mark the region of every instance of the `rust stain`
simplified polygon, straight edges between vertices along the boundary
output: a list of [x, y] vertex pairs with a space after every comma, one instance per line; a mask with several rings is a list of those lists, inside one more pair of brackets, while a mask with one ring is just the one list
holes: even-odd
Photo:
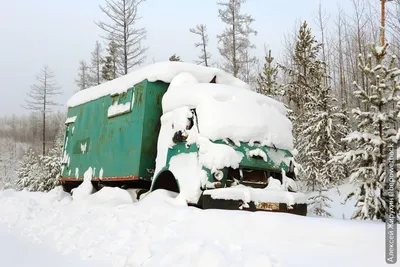
[[141, 103], [142, 103], [143, 99], [143, 93], [142, 92], [138, 92], [138, 102]]
[[156, 99], [157, 105], [157, 106], [161, 106], [162, 102], [162, 95], [158, 95]]

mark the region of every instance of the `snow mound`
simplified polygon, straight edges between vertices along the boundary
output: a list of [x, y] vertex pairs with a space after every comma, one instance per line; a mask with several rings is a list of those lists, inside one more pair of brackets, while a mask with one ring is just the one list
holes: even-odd
[[[235, 87], [226, 85], [205, 83], [192, 83], [181, 86], [170, 86], [162, 100], [163, 112], [164, 114], [183, 107], [192, 108], [196, 108], [198, 119], [198, 128], [201, 135], [211, 140], [222, 140], [230, 137], [233, 141], [252, 142], [258, 141], [263, 145], [291, 150], [293, 149], [292, 126], [291, 122], [287, 117], [287, 110], [284, 104], [273, 99], [243, 88]], [[183, 83], [180, 76], [178, 85]]]
[[213, 199], [236, 200], [241, 200], [247, 203], [251, 201], [255, 202], [256, 204], [261, 202], [276, 203], [284, 203], [290, 206], [296, 204], [307, 203], [307, 196], [302, 193], [293, 193], [281, 190], [281, 187], [276, 184], [280, 181], [269, 183], [272, 185], [264, 189], [252, 188], [241, 185], [228, 188], [223, 188], [216, 190], [207, 190], [203, 193], [206, 195], [210, 195]]
[[149, 65], [140, 69], [118, 78], [100, 85], [83, 90], [78, 92], [70, 98], [67, 104], [70, 108], [99, 98], [108, 95], [118, 94], [124, 92], [138, 83], [146, 79], [151, 82], [162, 81], [166, 83], [170, 83], [174, 77], [182, 73], [188, 73], [195, 77], [196, 80], [203, 83], [208, 83], [216, 76], [217, 83], [225, 84], [239, 87], [247, 89], [250, 89], [250, 86], [244, 82], [219, 69], [201, 66], [189, 63], [173, 62], [168, 61]]
[[92, 204], [101, 205], [116, 205], [131, 204], [136, 201], [132, 198], [132, 197], [130, 193], [126, 190], [121, 189], [117, 187], [105, 187], [93, 194], [92, 194], [85, 199]]
[[227, 145], [221, 144], [215, 144], [205, 138], [199, 136], [197, 142], [199, 149], [199, 162], [205, 167], [211, 170], [212, 174], [219, 169], [222, 169], [226, 167], [230, 167], [235, 169], [239, 167], [239, 164], [243, 158], [243, 154], [234, 150], [233, 148]]
[[75, 187], [72, 191], [72, 196], [73, 200], [82, 200], [86, 198], [90, 195], [96, 191], [93, 186], [91, 182], [91, 181], [93, 174], [93, 170], [90, 166], [87, 171], [84, 174], [84, 179], [82, 183], [76, 188]]
[[171, 88], [178, 87], [186, 85], [196, 84], [200, 82], [196, 79], [196, 77], [191, 74], [187, 72], [183, 72], [174, 77], [171, 82], [169, 86]]
[[148, 194], [142, 199], [141, 199], [140, 203], [143, 203], [143, 205], [150, 206], [166, 204], [174, 206], [187, 206], [187, 203], [185, 199], [181, 197], [178, 193], [173, 192], [162, 189], [158, 189]]

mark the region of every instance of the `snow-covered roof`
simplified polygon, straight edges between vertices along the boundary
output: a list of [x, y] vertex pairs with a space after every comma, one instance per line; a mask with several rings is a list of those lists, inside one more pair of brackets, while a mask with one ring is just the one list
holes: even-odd
[[71, 97], [67, 103], [68, 107], [73, 107], [107, 95], [117, 94], [125, 91], [143, 80], [147, 79], [151, 82], [158, 81], [162, 81], [168, 83], [172, 81], [174, 77], [183, 72], [189, 73], [195, 77], [200, 83], [209, 83], [216, 75], [216, 83], [229, 85], [246, 89], [250, 89], [249, 85], [220, 69], [201, 66], [189, 63], [177, 62], [168, 61], [152, 64], [132, 72], [113, 80], [78, 92]]
[[178, 86], [174, 86], [175, 79], [171, 84], [166, 94], [165, 94], [162, 102], [163, 106], [163, 112], [165, 113], [182, 106], [197, 107], [201, 102], [217, 101], [221, 102], [234, 101], [245, 105], [250, 103], [253, 104], [258, 104], [255, 106], [272, 106], [280, 113], [285, 116], [287, 115], [287, 109], [283, 103], [271, 98], [253, 91], [233, 86], [223, 84], [203, 83], [190, 83], [188, 82]]

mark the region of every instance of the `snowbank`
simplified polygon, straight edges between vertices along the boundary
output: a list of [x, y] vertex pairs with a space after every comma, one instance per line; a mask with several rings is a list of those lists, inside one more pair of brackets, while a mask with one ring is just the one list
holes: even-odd
[[116, 79], [97, 86], [86, 89], [78, 92], [70, 98], [67, 104], [70, 108], [99, 98], [103, 96], [118, 94], [124, 92], [138, 83], [148, 78], [149, 82], [160, 81], [170, 83], [175, 76], [183, 72], [189, 73], [195, 77], [197, 81], [204, 83], [208, 83], [216, 76], [217, 83], [225, 84], [239, 87], [249, 89], [249, 85], [238, 79], [219, 69], [201, 66], [189, 63], [175, 62], [166, 62], [161, 62], [147, 66]]
[[[204, 211], [184, 205], [172, 198], [164, 191], [155, 190], [138, 203], [129, 203], [125, 194], [117, 190], [112, 193], [114, 201], [104, 203], [104, 193], [110, 193], [102, 190], [81, 201], [74, 201], [68, 196], [57, 190], [50, 194], [9, 191], [0, 191], [0, 229], [10, 229], [12, 233], [22, 235], [27, 242], [41, 243], [46, 247], [53, 248], [61, 253], [74, 256], [79, 253], [82, 259], [101, 259], [111, 267], [124, 267], [185, 266], [202, 267], [206, 266], [219, 267], [339, 267], [352, 267], [356, 266], [371, 267], [387, 267], [383, 254], [376, 251], [383, 249], [385, 243], [383, 231], [384, 224], [364, 221], [348, 221], [263, 212], [254, 212], [211, 210]], [[45, 259], [40, 266], [54, 266], [52, 259]], [[91, 260], [82, 265], [89, 267], [99, 265]], [[0, 238], [0, 244], [7, 245], [8, 239]], [[36, 266], [33, 262], [27, 266]], [[13, 267], [17, 265], [2, 264]], [[71, 262], [72, 266], [80, 266]]]

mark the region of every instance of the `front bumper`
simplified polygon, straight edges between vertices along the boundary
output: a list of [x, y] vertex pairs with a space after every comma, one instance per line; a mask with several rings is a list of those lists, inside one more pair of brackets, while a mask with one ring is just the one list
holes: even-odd
[[307, 203], [299, 203], [289, 206], [285, 203], [256, 202], [252, 201], [246, 203], [242, 200], [213, 199], [211, 195], [207, 195], [203, 194], [200, 199], [200, 206], [204, 209], [213, 209], [236, 210], [257, 211], [261, 211], [280, 212], [294, 214], [303, 216], [307, 216]]

